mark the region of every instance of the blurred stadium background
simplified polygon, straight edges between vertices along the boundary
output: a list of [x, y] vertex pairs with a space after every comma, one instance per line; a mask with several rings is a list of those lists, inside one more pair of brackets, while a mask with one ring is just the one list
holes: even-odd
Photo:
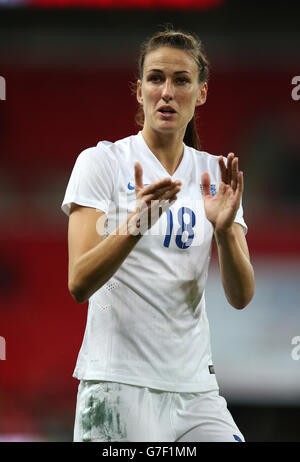
[[203, 41], [211, 64], [208, 101], [200, 110], [198, 123], [203, 149], [214, 154], [237, 153], [245, 176], [244, 215], [249, 228], [247, 237], [256, 274], [256, 294], [250, 305], [240, 313], [228, 305], [222, 291], [215, 260], [211, 264], [207, 289], [207, 309], [210, 322], [214, 363], [220, 388], [236, 421], [248, 441], [300, 441], [300, 353], [292, 342], [300, 333], [299, 280], [300, 273], [299, 210], [300, 130], [300, 101], [292, 98], [292, 77], [300, 75], [300, 2], [288, 2], [213, 0], [78, 1], [64, 0], [6, 1], [0, 0], [0, 74], [6, 81], [6, 99], [0, 100], [0, 336], [5, 339], [6, 350], [0, 361], [0, 441], [71, 441], [78, 383], [72, 375], [85, 326], [87, 305], [76, 305], [67, 290], [67, 218], [60, 209], [68, 179], [77, 156], [84, 148], [95, 145], [100, 139], [113, 141], [137, 132], [134, 116], [137, 105], [129, 85], [136, 80], [136, 62], [140, 42], [167, 23], [199, 35]]

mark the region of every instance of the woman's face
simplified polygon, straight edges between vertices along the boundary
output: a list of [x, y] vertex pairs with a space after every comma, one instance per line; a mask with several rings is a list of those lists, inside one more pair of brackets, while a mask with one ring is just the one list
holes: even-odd
[[145, 58], [144, 65], [143, 79], [137, 81], [137, 100], [143, 107], [145, 119], [144, 126], [149, 127], [157, 131], [168, 133], [173, 133], [179, 130], [185, 130], [187, 125], [194, 115], [195, 107], [203, 104], [206, 100], [207, 88], [207, 83], [198, 83], [198, 70], [197, 65], [193, 58], [184, 51], [168, 47], [161, 47], [148, 53]]

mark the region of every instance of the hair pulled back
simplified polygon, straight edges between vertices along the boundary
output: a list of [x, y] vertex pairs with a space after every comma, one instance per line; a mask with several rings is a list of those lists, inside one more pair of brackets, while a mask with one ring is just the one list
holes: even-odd
[[[162, 46], [174, 48], [182, 50], [189, 54], [196, 62], [198, 69], [198, 82], [200, 83], [208, 81], [209, 75], [209, 64], [201, 40], [194, 34], [186, 33], [180, 30], [175, 30], [171, 27], [167, 26], [165, 30], [161, 32], [158, 32], [141, 44], [138, 62], [138, 67], [139, 79], [142, 80], [143, 76], [143, 71], [145, 58], [148, 53]], [[199, 150], [201, 149], [201, 143], [197, 132], [195, 114], [189, 123], [188, 123], [183, 141], [187, 145]], [[140, 105], [135, 117], [135, 121], [139, 126], [143, 127], [144, 123], [144, 114], [143, 107]]]

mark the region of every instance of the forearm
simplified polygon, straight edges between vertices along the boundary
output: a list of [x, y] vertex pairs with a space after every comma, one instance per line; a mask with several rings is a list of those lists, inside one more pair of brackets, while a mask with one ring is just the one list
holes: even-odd
[[74, 267], [69, 289], [73, 297], [77, 302], [82, 303], [86, 302], [88, 298], [108, 281], [118, 269], [142, 236], [141, 234], [135, 236], [129, 233], [128, 228], [128, 221], [135, 214], [131, 214], [115, 231], [93, 248], [81, 256], [76, 263]]
[[249, 259], [241, 247], [233, 227], [228, 230], [215, 232], [214, 236], [217, 250], [221, 279], [226, 297], [230, 304], [237, 309], [241, 309], [248, 305], [252, 298], [254, 293], [254, 271]]

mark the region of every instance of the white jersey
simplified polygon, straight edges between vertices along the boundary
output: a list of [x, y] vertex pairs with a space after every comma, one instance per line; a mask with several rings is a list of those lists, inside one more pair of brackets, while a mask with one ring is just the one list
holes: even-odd
[[[212, 194], [217, 191], [220, 180], [220, 172], [217, 157], [184, 145], [184, 155], [175, 173], [171, 177], [148, 147], [140, 130], [137, 135], [129, 136], [114, 143], [100, 142], [94, 147], [86, 149], [78, 156], [69, 181], [61, 209], [69, 216], [71, 202], [105, 211], [108, 221], [107, 233], [111, 232], [135, 209], [134, 164], [137, 160], [143, 168], [143, 183], [148, 184], [166, 177], [182, 180], [182, 186], [177, 200], [139, 241], [111, 279], [90, 297], [86, 327], [74, 374], [79, 380], [104, 380], [143, 386], [174, 392], [200, 392], [218, 388], [211, 355], [209, 326], [205, 304], [205, 287], [211, 253], [213, 229], [204, 212], [201, 185], [201, 174], [206, 170], [210, 174]], [[243, 213], [241, 205], [234, 220], [241, 224], [246, 232], [247, 227], [243, 219]]]

